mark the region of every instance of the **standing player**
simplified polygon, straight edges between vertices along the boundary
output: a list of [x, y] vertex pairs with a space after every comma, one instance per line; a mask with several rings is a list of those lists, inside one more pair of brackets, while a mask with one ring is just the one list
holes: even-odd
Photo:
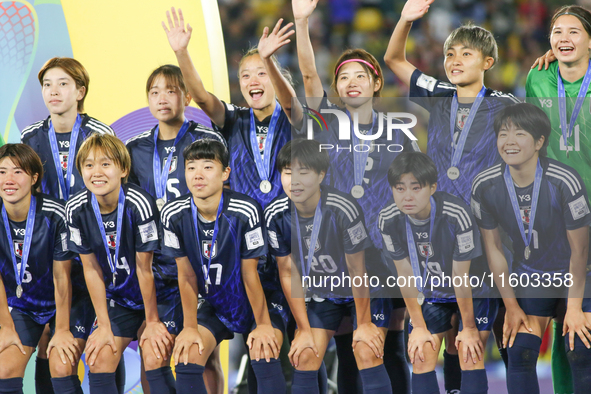
[[[271, 252], [277, 259], [283, 288], [298, 327], [289, 355], [291, 363], [295, 368], [292, 386], [292, 393], [318, 392], [318, 372], [328, 344], [346, 315], [353, 316], [355, 330], [352, 342], [365, 393], [375, 393], [392, 392], [388, 374], [383, 364], [384, 351], [383, 346], [388, 324], [389, 310], [382, 311], [382, 299], [374, 299], [370, 308], [369, 289], [353, 287], [352, 296], [346, 295], [346, 291], [311, 291], [312, 299], [305, 305], [301, 278], [305, 277], [312, 283], [316, 283], [313, 277], [322, 278], [333, 276], [363, 277], [365, 273], [365, 250], [372, 245], [364, 224], [363, 213], [354, 198], [328, 186], [320, 186], [328, 170], [330, 158], [326, 152], [319, 153], [320, 144], [316, 141], [298, 139], [290, 142], [283, 147], [278, 157], [278, 165], [285, 194], [278, 196], [265, 211]], [[292, 253], [292, 243], [297, 243], [299, 250]], [[382, 320], [373, 318], [384, 312]]]
[[[254, 370], [257, 377], [259, 393], [285, 392], [285, 382], [278, 357], [282, 335], [281, 331], [273, 327], [267, 309], [264, 295], [257, 270], [258, 259], [267, 252], [261, 206], [253, 199], [223, 187], [230, 174], [228, 151], [221, 142], [209, 139], [202, 139], [194, 142], [183, 151], [187, 184], [191, 193], [167, 203], [162, 211], [163, 243], [162, 249], [163, 253], [176, 259], [184, 320], [183, 329], [176, 339], [174, 350], [178, 393], [206, 393], [203, 378], [204, 365], [210, 354], [221, 341], [232, 337], [234, 332], [250, 333], [247, 341]], [[205, 299], [198, 303], [198, 295]]]
[[0, 195], [1, 201], [0, 280], [0, 326], [0, 393], [22, 393], [24, 371], [29, 359], [35, 350], [47, 323], [51, 322], [52, 329], [55, 333], [49, 347], [50, 364], [53, 388], [60, 393], [81, 393], [80, 382], [77, 375], [78, 364], [86, 338], [91, 328], [94, 317], [92, 311], [83, 311], [90, 303], [80, 296], [72, 303], [71, 259], [75, 256], [68, 251], [64, 203], [37, 191], [43, 177], [43, 166], [38, 156], [30, 147], [20, 144], [8, 144], [0, 148]]
[[[563, 6], [555, 13], [551, 21], [550, 44], [553, 53], [558, 62], [552, 62], [546, 70], [536, 69], [529, 71], [526, 83], [526, 94], [530, 102], [544, 110], [551, 120], [552, 129], [549, 139], [548, 156], [574, 168], [579, 173], [588, 191], [591, 186], [591, 150], [587, 130], [591, 121], [588, 110], [589, 104], [591, 76], [590, 50], [591, 46], [591, 13], [581, 6]], [[553, 328], [555, 338], [552, 349], [552, 369], [555, 392], [572, 392], [572, 385], [565, 357], [564, 341], [558, 339], [563, 330], [561, 322], [555, 320]]]
[[[160, 210], [165, 202], [188, 193], [185, 178], [183, 150], [195, 140], [206, 137], [213, 138], [225, 143], [223, 137], [218, 133], [193, 121], [185, 119], [185, 109], [189, 105], [191, 98], [187, 91], [180, 68], [173, 65], [164, 65], [154, 70], [147, 80], [146, 91], [150, 112], [159, 122], [154, 128], [128, 140], [126, 144], [131, 157], [131, 167], [129, 181], [141, 187], [156, 199], [157, 206]], [[176, 263], [173, 259], [162, 255], [156, 250], [153, 267], [155, 277], [166, 282], [167, 287], [178, 288]], [[147, 373], [147, 379], [165, 374], [169, 382], [173, 380], [172, 373], [168, 364]], [[182, 324], [169, 331], [174, 338], [181, 331]], [[170, 294], [177, 300], [172, 303], [178, 304], [180, 310], [180, 298], [178, 294]], [[146, 169], [146, 163], [152, 163], [151, 171]], [[178, 320], [182, 322], [182, 316], [178, 316]], [[217, 376], [213, 381], [220, 381]]]
[[[569, 360], [572, 367], [575, 393], [589, 392], [589, 369], [591, 365], [591, 353], [588, 349], [591, 324], [591, 304], [588, 299], [582, 300], [582, 288], [585, 282], [588, 247], [588, 228], [591, 218], [585, 185], [576, 171], [560, 162], [545, 157], [551, 130], [550, 122], [545, 113], [534, 105], [524, 103], [505, 108], [494, 121], [494, 128], [498, 136], [497, 146], [504, 163], [496, 165], [480, 173], [474, 180], [472, 191], [472, 208], [483, 235], [484, 243], [490, 266], [506, 306], [503, 345], [508, 347], [509, 364], [507, 382], [509, 393], [538, 392], [536, 366], [542, 336], [563, 297], [568, 297], [563, 334], [569, 332]], [[513, 242], [514, 260], [510, 271], [500, 243], [499, 226], [505, 229]], [[510, 273], [525, 287], [514, 289], [501, 279], [509, 280]]]
[[[89, 380], [92, 393], [116, 393], [115, 372], [121, 355], [129, 343], [133, 340], [145, 320], [146, 326], [140, 339], [143, 359], [147, 369], [161, 368], [162, 359], [167, 359], [172, 345], [172, 339], [165, 326], [160, 320], [157, 305], [156, 288], [162, 308], [161, 319], [168, 322], [177, 320], [178, 312], [168, 304], [176, 288], [164, 288], [162, 281], [154, 280], [152, 269], [153, 251], [158, 248], [158, 213], [154, 199], [138, 186], [125, 184], [130, 168], [131, 161], [127, 150], [121, 141], [110, 135], [94, 134], [85, 141], [78, 152], [76, 165], [87, 187], [71, 198], [66, 205], [66, 213], [69, 230], [68, 248], [80, 255], [87, 285], [97, 317], [97, 327], [90, 336], [85, 349], [87, 363], [90, 369]], [[161, 374], [159, 390], [153, 391], [164, 393], [173, 389], [174, 383], [166, 380], [167, 376]]]
[[[413, 365], [412, 392], [418, 394], [439, 393], [435, 369], [442, 341], [445, 335], [452, 327], [452, 314], [460, 313], [460, 328], [454, 342], [463, 358], [460, 389], [463, 394], [482, 394], [488, 391], [487, 378], [483, 358], [484, 348], [497, 313], [498, 304], [487, 298], [473, 299], [469, 285], [457, 286], [455, 277], [466, 277], [470, 270], [471, 261], [482, 253], [479, 234], [469, 207], [459, 198], [444, 192], [437, 192], [437, 170], [433, 161], [425, 154], [419, 152], [401, 153], [391, 164], [388, 177], [393, 193], [395, 203], [383, 209], [379, 218], [379, 227], [384, 239], [385, 250], [396, 266], [399, 278], [411, 283], [411, 276], [417, 283], [401, 289], [411, 320], [408, 348], [408, 352]], [[453, 287], [448, 283], [446, 288], [444, 278], [453, 278]], [[435, 278], [444, 283], [440, 288]]]

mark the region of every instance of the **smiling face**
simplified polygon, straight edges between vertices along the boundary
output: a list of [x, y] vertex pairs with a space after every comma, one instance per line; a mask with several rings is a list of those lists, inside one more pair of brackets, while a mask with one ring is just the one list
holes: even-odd
[[172, 124], [184, 121], [184, 114], [186, 106], [190, 104], [190, 96], [182, 91], [178, 86], [172, 86], [170, 82], [162, 75], [158, 75], [154, 80], [148, 93], [149, 109], [153, 116], [161, 122]]
[[47, 70], [43, 76], [42, 85], [42, 93], [45, 104], [51, 115], [77, 114], [78, 101], [83, 100], [86, 89], [83, 87], [77, 88], [74, 79], [60, 67], [55, 67]]
[[562, 15], [556, 19], [551, 31], [550, 41], [552, 49], [558, 61], [567, 64], [574, 64], [581, 61], [587, 62], [589, 57], [589, 51], [591, 47], [591, 39], [578, 18], [572, 15]]
[[0, 161], [0, 197], [5, 204], [17, 204], [22, 201], [26, 200], [28, 196], [32, 193], [32, 188], [35, 184], [39, 175], [37, 173], [32, 176], [28, 174], [8, 157], [6, 157]]
[[115, 162], [98, 149], [94, 149], [89, 151], [87, 158], [82, 163], [81, 173], [85, 185], [90, 191], [98, 197], [106, 198], [110, 196], [118, 195], [122, 183], [122, 179], [127, 176], [127, 171], [122, 170]]
[[339, 96], [344, 103], [352, 107], [359, 107], [374, 97], [374, 93], [380, 90], [381, 80], [374, 78], [376, 74], [372, 75], [358, 62], [350, 62], [340, 66], [336, 80], [336, 90]]
[[422, 220], [428, 218], [430, 213], [430, 198], [437, 188], [437, 184], [427, 185], [421, 185], [420, 183], [412, 173], [406, 173], [401, 175], [400, 179], [392, 188], [394, 200], [398, 208], [404, 213], [416, 219]]
[[188, 160], [185, 165], [185, 174], [187, 185], [195, 199], [205, 199], [221, 192], [224, 186], [224, 182], [228, 179], [230, 172], [229, 166], [224, 168], [222, 164], [219, 160], [205, 159], [197, 159], [195, 160]]
[[275, 91], [263, 62], [258, 54], [254, 54], [243, 59], [240, 65], [239, 74], [240, 87], [243, 97], [251, 108], [258, 110], [262, 110], [272, 105], [275, 101]]
[[537, 162], [540, 150], [544, 143], [545, 138], [542, 135], [536, 142], [531, 134], [510, 122], [500, 127], [497, 139], [497, 146], [500, 156], [507, 165], [514, 166], [521, 166], [528, 163], [533, 160]]
[[450, 47], [445, 54], [444, 66], [448, 79], [452, 84], [460, 86], [466, 86], [474, 84], [483, 84], [484, 71], [489, 69], [493, 65], [494, 61], [492, 57], [483, 57], [482, 53], [478, 50], [467, 47], [463, 44], [457, 44]]

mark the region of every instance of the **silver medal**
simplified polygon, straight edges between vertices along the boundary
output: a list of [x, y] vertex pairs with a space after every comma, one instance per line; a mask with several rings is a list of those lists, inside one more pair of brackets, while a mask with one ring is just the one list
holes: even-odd
[[448, 168], [447, 173], [448, 178], [452, 180], [456, 180], [459, 177], [460, 173], [459, 169], [455, 166], [453, 166]]
[[261, 192], [266, 194], [270, 192], [272, 188], [272, 183], [267, 180], [262, 180], [259, 186]]
[[425, 296], [423, 292], [419, 292], [417, 297], [417, 301], [420, 306], [422, 306], [425, 300]]
[[524, 254], [525, 260], [529, 260], [531, 254], [531, 250], [529, 246], [526, 246], [524, 252]]
[[23, 290], [21, 285], [18, 285], [16, 289], [16, 294], [17, 298], [21, 298], [23, 293]]
[[159, 198], [156, 200], [156, 204], [159, 211], [163, 210], [162, 209], [165, 204], [165, 200], [163, 198]]
[[351, 194], [354, 198], [359, 199], [363, 197], [364, 193], [364, 188], [360, 185], [355, 185], [351, 190]]

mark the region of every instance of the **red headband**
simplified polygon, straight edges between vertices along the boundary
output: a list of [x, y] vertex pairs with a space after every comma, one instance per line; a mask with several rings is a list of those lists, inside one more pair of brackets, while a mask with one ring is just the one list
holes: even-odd
[[373, 65], [365, 60], [361, 59], [349, 59], [340, 63], [335, 72], [335, 75], [338, 75], [338, 72], [339, 70], [344, 64], [352, 62], [359, 62], [364, 64], [371, 68], [375, 73], [377, 77], [378, 76], [379, 78], [379, 75], [377, 71]]

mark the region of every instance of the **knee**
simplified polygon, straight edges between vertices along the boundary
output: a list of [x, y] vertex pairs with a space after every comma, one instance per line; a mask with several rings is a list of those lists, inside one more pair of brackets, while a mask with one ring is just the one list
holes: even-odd
[[111, 348], [109, 346], [105, 346], [100, 352], [93, 365], [89, 365], [89, 371], [92, 373], [112, 373], [116, 371], [119, 362], [119, 358], [111, 352]]
[[541, 338], [537, 337], [536, 335], [524, 333], [518, 333], [515, 338], [513, 346], [508, 348], [509, 368], [512, 369], [518, 368], [519, 369], [531, 369], [535, 370], [539, 353], [541, 342]]
[[362, 342], [358, 342], [355, 347], [354, 354], [357, 365], [359, 369], [365, 369], [374, 367], [379, 365], [383, 363], [382, 359], [377, 357], [372, 349], [366, 344]]
[[322, 362], [322, 359], [319, 357], [317, 357], [313, 350], [309, 348], [305, 348], [300, 354], [298, 363], [297, 370], [302, 371], [315, 371], [319, 370]]
[[73, 366], [68, 359], [64, 365], [59, 356], [54, 356], [52, 352], [50, 359], [50, 370], [52, 378], [61, 378], [66, 377], [72, 375], [76, 373], [78, 363], [77, 359], [75, 363], [75, 366]]
[[144, 364], [145, 371], [155, 370], [160, 368], [166, 365], [163, 358], [157, 358], [154, 352], [150, 349], [142, 349], [142, 360]]
[[566, 338], [566, 346], [567, 350], [566, 355], [570, 365], [574, 369], [580, 369], [587, 370], [591, 364], [591, 350], [587, 349], [586, 347], [577, 334], [574, 341], [574, 350], [571, 351], [569, 348], [570, 344], [568, 342], [568, 335]]

